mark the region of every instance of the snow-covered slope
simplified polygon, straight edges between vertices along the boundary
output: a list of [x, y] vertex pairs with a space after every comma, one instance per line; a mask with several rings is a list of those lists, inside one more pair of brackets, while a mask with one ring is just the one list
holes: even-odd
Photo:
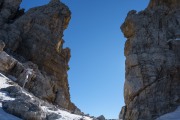
[[73, 114], [70, 114], [69, 112], [61, 110], [53, 111], [49, 109], [47, 108], [49, 107], [43, 106], [42, 105], [42, 109], [47, 112], [51, 113], [55, 113], [61, 115], [61, 118], [55, 120], [82, 120], [80, 119], [85, 120], [92, 120], [92, 118], [87, 117], [83, 116], [85, 117]]
[[[0, 91], [0, 120], [22, 120], [12, 115], [5, 112], [2, 108], [2, 101], [10, 100], [14, 100], [14, 98], [11, 98], [6, 95], [8, 94]], [[10, 86], [7, 82], [8, 79], [2, 74], [0, 74], [0, 89], [3, 88], [9, 87]]]
[[180, 120], [180, 105], [174, 112], [168, 113], [156, 119], [157, 120]]
[[[14, 86], [16, 85], [17, 87], [17, 84], [12, 81], [2, 74], [0, 73], [0, 120], [21, 120], [21, 119], [14, 116], [5, 112], [2, 108], [2, 102], [5, 101], [13, 101], [17, 98], [12, 98], [8, 95], [9, 94], [1, 90], [2, 88], [6, 88], [10, 86]], [[51, 114], [51, 119], [49, 120], [92, 120], [94, 119], [86, 116], [84, 116], [76, 115], [64, 110], [62, 110], [56, 107], [58, 109], [52, 109], [53, 104], [52, 106], [51, 104], [51, 107], [47, 106], [44, 105], [46, 104], [42, 104], [41, 106], [40, 104], [40, 107], [45, 114]], [[36, 97], [35, 97], [31, 94], [26, 91], [27, 90], [21, 89], [22, 90], [21, 92], [29, 96], [31, 100], [32, 99], [36, 99]]]

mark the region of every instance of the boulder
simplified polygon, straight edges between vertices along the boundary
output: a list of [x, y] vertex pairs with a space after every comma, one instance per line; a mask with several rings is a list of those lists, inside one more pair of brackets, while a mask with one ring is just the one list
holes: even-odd
[[22, 99], [17, 99], [14, 101], [3, 102], [2, 106], [4, 110], [11, 114], [16, 115], [16, 116], [21, 118], [25, 120], [41, 120], [45, 119], [46, 116], [44, 112], [36, 105], [30, 102], [26, 101], [25, 101]]
[[7, 72], [13, 68], [17, 62], [17, 60], [16, 60], [5, 52], [3, 51], [1, 52], [0, 53], [0, 71], [5, 72]]
[[96, 118], [99, 120], [106, 120], [104, 116], [102, 115]]

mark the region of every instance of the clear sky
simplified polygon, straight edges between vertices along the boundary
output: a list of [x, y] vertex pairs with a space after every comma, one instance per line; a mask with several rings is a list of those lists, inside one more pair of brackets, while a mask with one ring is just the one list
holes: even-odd
[[[128, 12], [133, 9], [139, 11], [145, 9], [148, 4], [149, 0], [60, 0], [64, 3], [69, 7], [72, 13], [72, 18], [69, 25], [67, 29], [64, 33], [65, 47], [71, 48], [71, 52], [72, 56], [69, 65], [70, 65], [70, 69], [68, 73], [69, 77], [68, 76], [70, 88], [71, 100], [84, 112], [94, 116], [98, 116], [102, 114], [107, 118], [117, 119], [122, 106], [124, 105], [123, 91], [123, 87], [125, 78], [125, 65], [124, 48], [125, 38], [120, 30], [120, 26], [125, 19]], [[27, 10], [31, 7], [47, 4], [50, 0], [24, 0], [21, 6]]]

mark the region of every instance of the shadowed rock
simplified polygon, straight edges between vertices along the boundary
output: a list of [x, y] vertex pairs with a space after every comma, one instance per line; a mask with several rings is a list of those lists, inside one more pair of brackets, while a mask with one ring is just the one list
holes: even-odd
[[97, 116], [97, 120], [106, 120], [104, 116], [102, 115], [98, 117]]

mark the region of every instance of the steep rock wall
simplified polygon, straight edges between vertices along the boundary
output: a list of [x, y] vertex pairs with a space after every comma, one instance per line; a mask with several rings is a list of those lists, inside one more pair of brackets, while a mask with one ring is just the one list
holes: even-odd
[[126, 120], [153, 120], [162, 115], [171, 111], [175, 110], [180, 104], [180, 50], [179, 52], [180, 44], [180, 0], [151, 0], [148, 7], [145, 10], [138, 13], [134, 10], [129, 12], [125, 21], [121, 27], [121, 29], [127, 39], [125, 45], [126, 67], [126, 77], [124, 87], [124, 95], [126, 105], [122, 110], [120, 117]]
[[[69, 87], [67, 78], [68, 64], [70, 57], [70, 48], [63, 48], [64, 39], [62, 39], [63, 35], [63, 31], [67, 28], [69, 21], [71, 17], [71, 13], [67, 6], [62, 3], [58, 0], [52, 0], [46, 5], [38, 7], [33, 8], [24, 13], [23, 9], [20, 10], [19, 7], [22, 1], [23, 0], [0, 0], [0, 37], [1, 59], [0, 63], [1, 67], [0, 71], [8, 75], [13, 76], [16, 80], [21, 86], [25, 85], [25, 88], [41, 99], [46, 100], [51, 103], [55, 104], [63, 108], [73, 111], [80, 112], [70, 100]], [[9, 61], [4, 59], [3, 55], [4, 56], [8, 56], [9, 53], [12, 57], [9, 56], [8, 58], [13, 58], [13, 64]], [[28, 73], [29, 75], [28, 81], [24, 81]], [[26, 71], [31, 70], [30, 74]], [[28, 82], [25, 84], [23, 83]]]

